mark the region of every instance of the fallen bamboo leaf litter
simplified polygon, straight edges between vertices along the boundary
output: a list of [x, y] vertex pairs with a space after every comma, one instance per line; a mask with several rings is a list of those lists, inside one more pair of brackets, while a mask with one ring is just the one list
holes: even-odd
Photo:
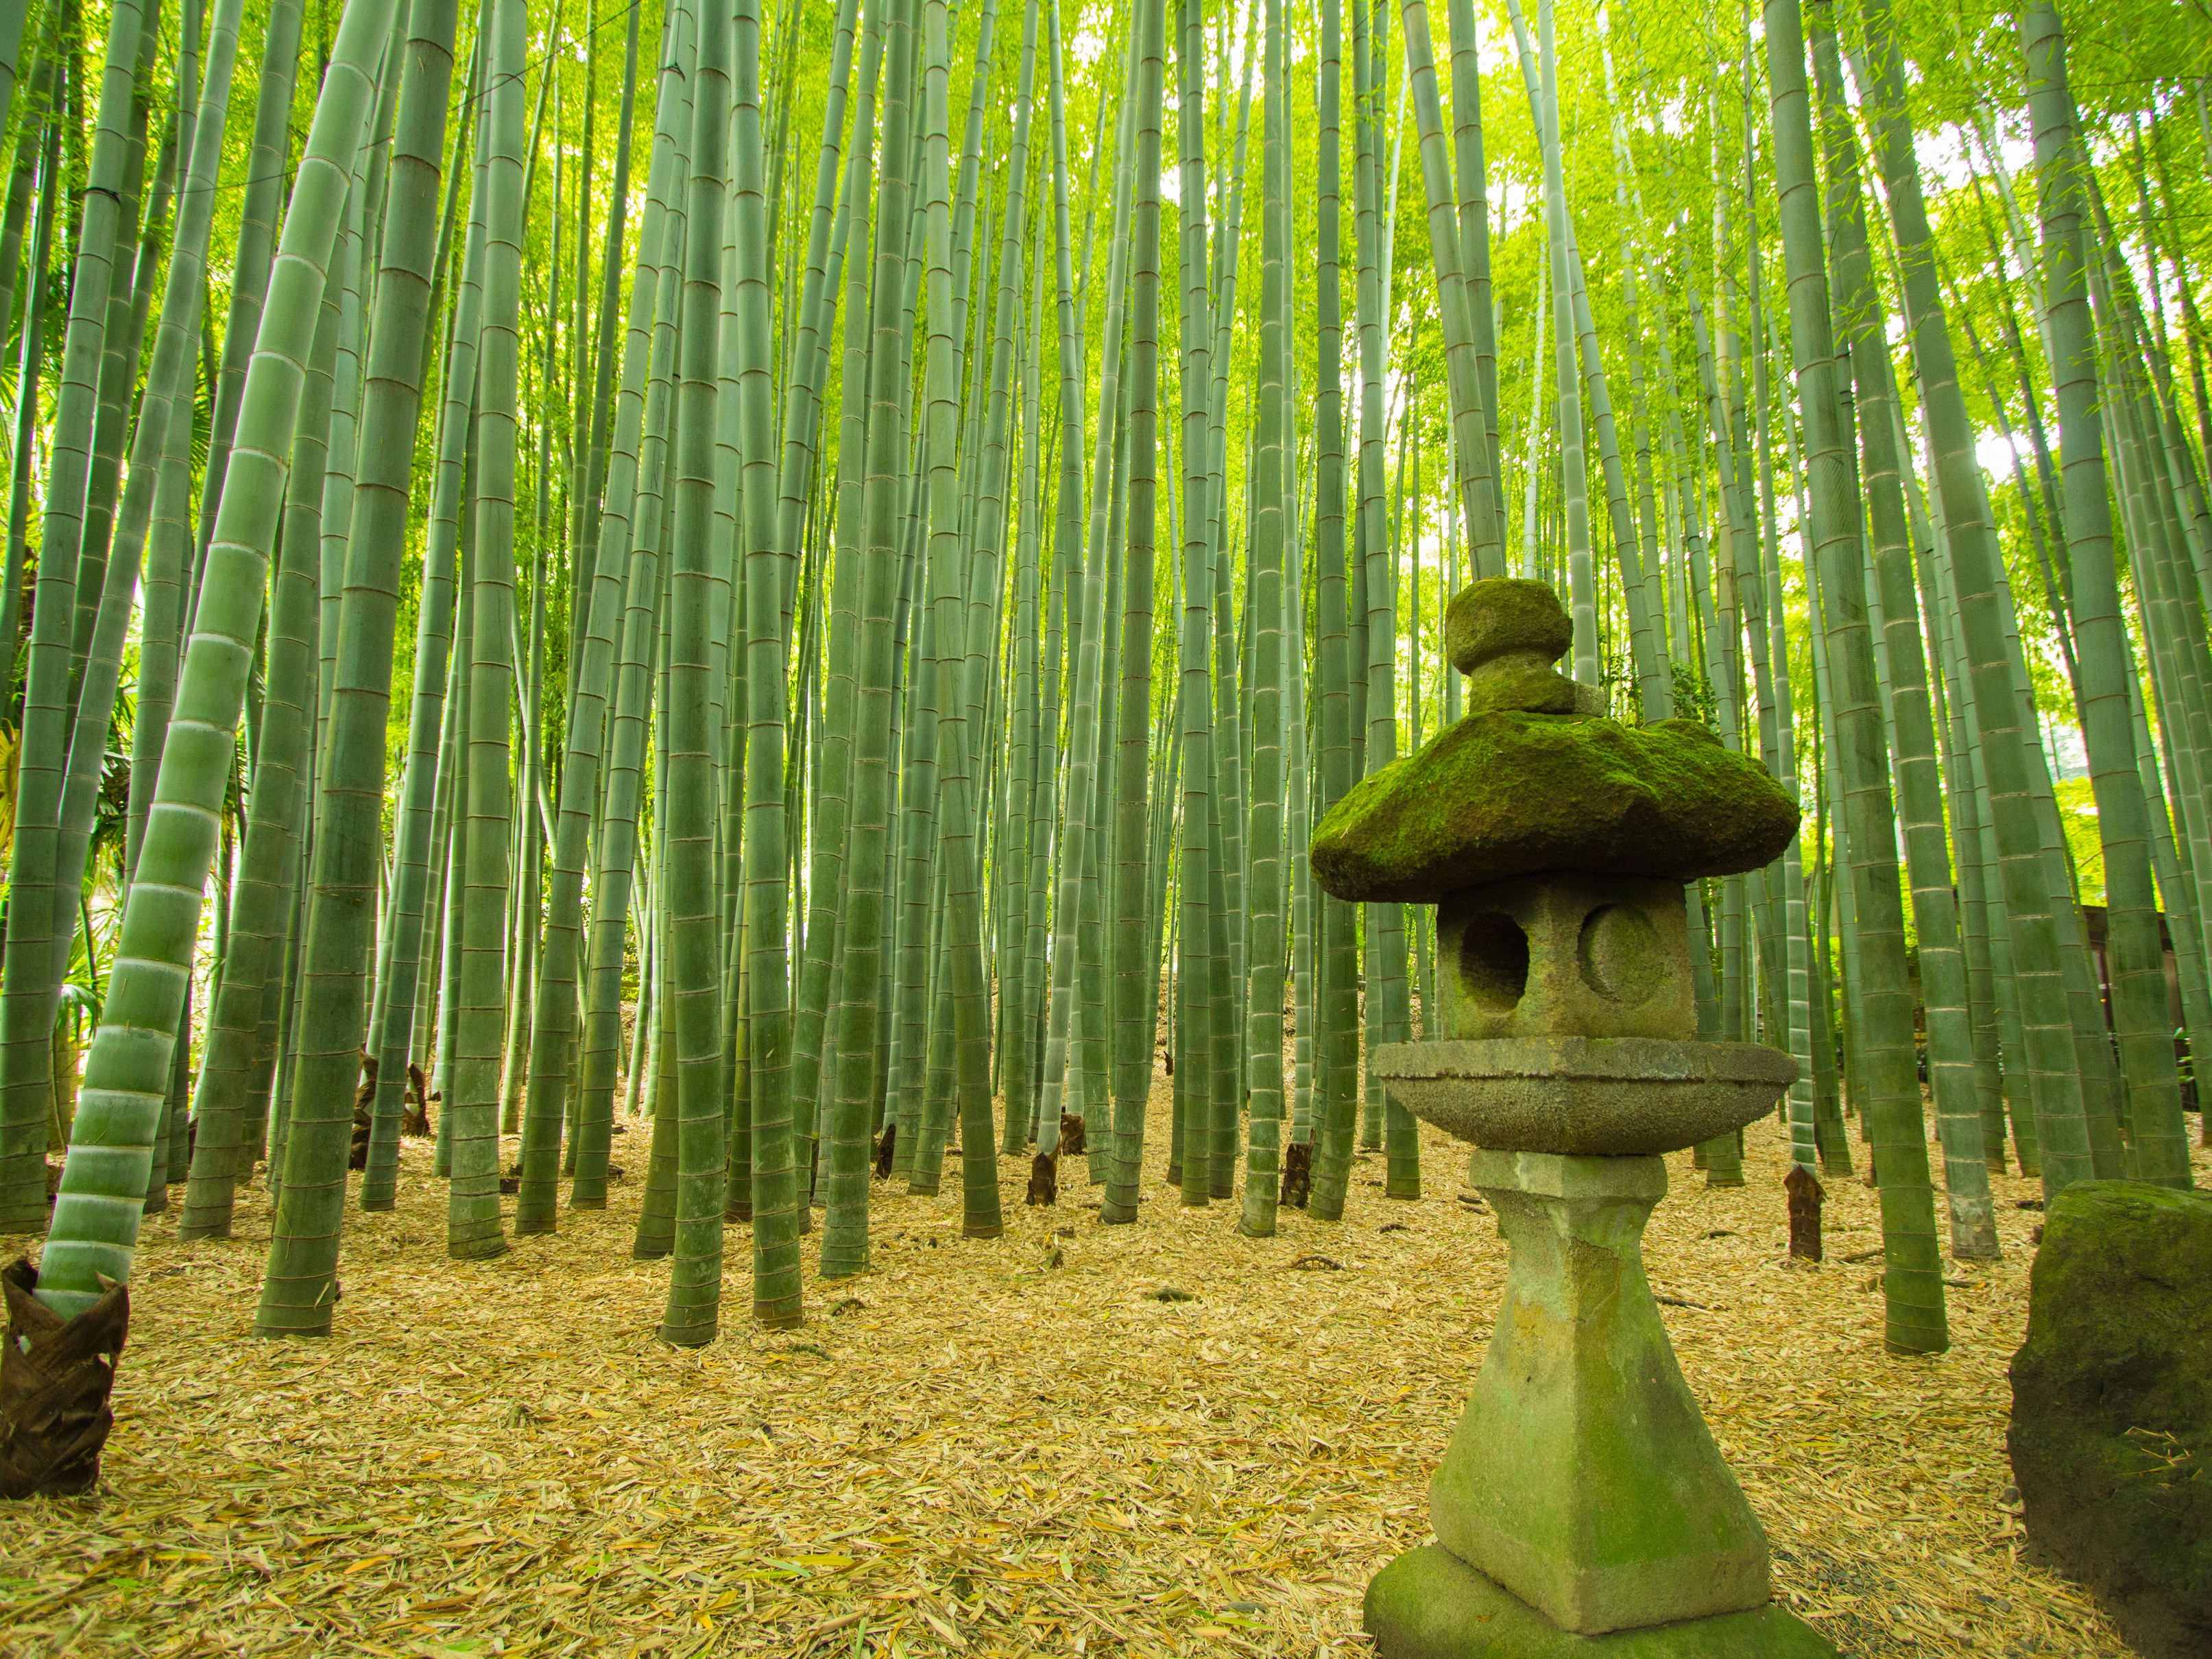
[[[1505, 1251], [1490, 1213], [1460, 1201], [1464, 1150], [1424, 1129], [1425, 1197], [1403, 1203], [1355, 1186], [1341, 1224], [1285, 1210], [1275, 1239], [1238, 1237], [1232, 1204], [1179, 1214], [1155, 1149], [1147, 1218], [1125, 1228], [1021, 1206], [1007, 1159], [1007, 1237], [978, 1243], [945, 1230], [959, 1200], [873, 1189], [874, 1266], [858, 1280], [808, 1283], [805, 1337], [744, 1328], [744, 1229], [731, 1229], [726, 1335], [703, 1352], [672, 1351], [653, 1338], [667, 1267], [629, 1256], [639, 1183], [487, 1263], [446, 1260], [442, 1189], [411, 1146], [395, 1212], [347, 1215], [346, 1299], [332, 1338], [299, 1345], [249, 1335], [269, 1222], [258, 1186], [231, 1241], [177, 1244], [173, 1213], [149, 1218], [113, 1437], [95, 1494], [0, 1508], [0, 1653], [329, 1654], [1359, 1654], [1359, 1595], [1384, 1560], [1426, 1537], [1426, 1482], [1473, 1382], [1502, 1282]], [[2024, 1330], [2034, 1182], [1995, 1176], [2005, 1256], [1950, 1302], [1951, 1352], [1900, 1360], [1881, 1351], [1881, 1305], [1850, 1271], [1785, 1267], [1784, 1141], [1768, 1121], [1749, 1130], [1744, 1188], [1710, 1190], [1679, 1155], [1647, 1246], [1682, 1368], [1772, 1541], [1777, 1591], [1849, 1655], [2123, 1655], [2112, 1627], [2078, 1587], [2025, 1564], [2004, 1455], [2008, 1361]], [[1835, 1181], [1826, 1214], [1832, 1249], [1879, 1240], [1875, 1194]], [[1324, 1250], [1345, 1272], [1282, 1271]], [[1034, 1263], [1057, 1246], [1065, 1267], [1041, 1277]]]

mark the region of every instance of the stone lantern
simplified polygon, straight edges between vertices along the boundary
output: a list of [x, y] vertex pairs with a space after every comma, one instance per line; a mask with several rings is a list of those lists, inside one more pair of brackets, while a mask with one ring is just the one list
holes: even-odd
[[1333, 809], [1312, 838], [1311, 866], [1322, 887], [1345, 901], [1435, 903], [1438, 911], [1442, 1038], [1376, 1048], [1372, 1069], [1410, 1111], [1474, 1146], [1469, 1179], [1492, 1205], [1510, 1252], [1503, 1304], [1474, 1395], [1430, 1487], [1436, 1543], [1397, 1558], [1369, 1586], [1364, 1623], [1384, 1659], [1603, 1655], [1792, 1659], [1834, 1652], [1819, 1634], [1771, 1601], [1766, 1540], [1680, 1374], [1642, 1267], [1641, 1236], [1668, 1183], [1662, 1154], [1736, 1129], [1771, 1109], [1796, 1075], [1790, 1055], [1760, 1045], [1697, 1041], [1683, 883], [1767, 864], [1796, 833], [1797, 809], [1763, 769], [1686, 720], [1632, 727], [1606, 720], [1553, 665], [1571, 643], [1569, 621], [1547, 585], [1493, 578], [1460, 592], [1448, 612], [1447, 649], [1469, 682], [1469, 713], [1418, 752], [1363, 781]]

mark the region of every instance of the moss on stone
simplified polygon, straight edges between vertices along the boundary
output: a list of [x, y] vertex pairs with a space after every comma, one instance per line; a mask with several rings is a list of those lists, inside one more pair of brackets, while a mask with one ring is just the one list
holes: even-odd
[[2010, 1459], [2035, 1557], [2091, 1585], [2130, 1648], [2151, 1659], [2199, 1659], [2212, 1648], [2212, 1194], [2102, 1180], [2072, 1184], [2053, 1202], [2033, 1270], [2027, 1337], [2011, 1363]]
[[1540, 581], [1510, 578], [1492, 578], [1476, 581], [1454, 596], [1446, 610], [1445, 647], [1449, 659], [1462, 673], [1470, 673], [1482, 663], [1509, 651], [1538, 652], [1546, 663], [1556, 659], [1569, 649], [1572, 639], [1571, 622], [1550, 585]]
[[1589, 1636], [1561, 1629], [1508, 1590], [1436, 1543], [1396, 1557], [1370, 1584], [1364, 1601], [1363, 1623], [1380, 1659], [1836, 1659], [1836, 1648], [1781, 1605]]
[[1516, 652], [1486, 661], [1468, 675], [1467, 712], [1473, 714], [1500, 709], [1571, 714], [1577, 710], [1577, 684], [1549, 666], [1549, 660], [1531, 653]]
[[1723, 748], [1704, 726], [1680, 719], [1635, 728], [1601, 720], [1501, 710], [1468, 716], [1414, 754], [1374, 774], [1348, 793], [1315, 830], [1311, 866], [1323, 890], [1345, 901], [1432, 902], [1459, 889], [1510, 876], [1557, 869], [1683, 879], [1759, 868], [1780, 854], [1796, 830], [1798, 809], [1758, 762]]

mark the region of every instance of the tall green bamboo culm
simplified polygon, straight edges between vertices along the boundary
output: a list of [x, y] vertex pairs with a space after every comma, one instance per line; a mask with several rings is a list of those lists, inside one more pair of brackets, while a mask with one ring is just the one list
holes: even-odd
[[[603, 468], [603, 494], [589, 520], [594, 540], [590, 582], [576, 600], [572, 653], [578, 667], [568, 690], [541, 963], [535, 986], [516, 1223], [518, 1234], [550, 1231], [556, 1224], [562, 1124], [575, 1122], [574, 1172], [587, 1206], [595, 1188], [603, 1204], [606, 1137], [611, 1133], [611, 1071], [604, 1073], [605, 1096], [571, 1073], [576, 1058], [588, 1077], [594, 1055], [611, 1061], [614, 1045], [586, 1034], [579, 1051], [579, 991], [585, 988], [583, 882], [596, 817], [609, 833], [634, 836], [637, 759], [618, 750], [641, 716], [643, 635], [629, 638], [633, 607], [647, 602], [653, 587], [652, 549], [633, 530], [652, 343], [653, 302], [670, 218], [666, 207], [674, 151], [665, 127], [675, 116], [671, 74], [663, 68], [655, 132], [610, 441], [596, 418], [592, 465]], [[593, 927], [610, 926], [618, 1000], [620, 943], [629, 912], [630, 849], [625, 845], [593, 889], [605, 914]], [[590, 1001], [605, 1007], [609, 987], [590, 987]], [[602, 811], [603, 763], [611, 759], [605, 788]]]
[[305, 981], [285, 1170], [255, 1331], [262, 1336], [325, 1334], [330, 1330], [356, 1082], [366, 1042], [368, 982], [382, 855], [386, 750], [397, 609], [420, 405], [456, 21], [457, 0], [413, 0], [375, 292], [373, 343], [365, 378], [337, 665], [325, 741], [302, 962]]
[[272, 0], [267, 16], [257, 86], [246, 185], [241, 198], [238, 238], [232, 265], [232, 287], [210, 409], [208, 446], [188, 600], [195, 604], [240, 416], [243, 389], [267, 296], [287, 179], [292, 164], [290, 118], [300, 60], [303, 8], [299, 0]]
[[[808, 1141], [819, 1147], [832, 1127], [825, 1098], [836, 1069], [829, 1042], [850, 804], [854, 678], [860, 577], [854, 534], [860, 508], [858, 470], [865, 439], [865, 354], [856, 361], [841, 353], [840, 370], [854, 373], [841, 398], [836, 530], [826, 629], [829, 640], [817, 763], [819, 781], [812, 794], [802, 959], [795, 969], [793, 1097]], [[855, 162], [848, 162], [839, 182], [842, 117], [858, 14], [857, 0], [841, 0], [830, 91], [817, 169], [816, 228], [810, 234], [810, 322], [800, 349], [820, 364], [787, 402], [783, 472], [811, 474], [836, 302], [836, 276], [814, 269], [816, 232], [828, 228], [828, 210], [834, 204], [831, 264], [844, 258], [861, 181]], [[874, 100], [882, 57], [880, 26], [872, 15], [862, 50], [861, 84], [854, 118], [854, 154], [872, 155]], [[846, 301], [847, 349], [866, 341], [851, 319], [865, 304], [868, 260], [854, 257]], [[805, 487], [792, 477], [779, 507], [778, 542], [784, 544], [793, 490]], [[820, 1202], [823, 1175], [801, 1182]]]
[[14, 830], [8, 878], [9, 927], [0, 968], [0, 1231], [35, 1231], [45, 1220], [44, 1153], [52, 1089], [52, 1034], [56, 1013], [52, 913], [63, 774], [67, 758], [72, 633], [100, 368], [119, 241], [129, 232], [121, 215], [130, 114], [143, 13], [137, 0], [124, 0], [111, 10], [76, 249], [42, 510], [41, 548], [27, 652]]
[[280, 971], [295, 902], [316, 673], [311, 642], [318, 595], [311, 564], [317, 550], [303, 538], [285, 542], [274, 574], [268, 631], [268, 665], [256, 751], [258, 757], [239, 875], [233, 889], [224, 968], [208, 1025], [195, 1102], [198, 1127], [178, 1236], [184, 1239], [229, 1237], [237, 1190], [261, 1153], [257, 1120], [265, 1109], [276, 1057], [264, 1018], [281, 990]]
[[[1340, 7], [1326, 0], [1321, 13], [1322, 44], [1318, 66], [1318, 212], [1316, 534], [1320, 810], [1328, 811], [1350, 787], [1352, 682], [1355, 673], [1364, 684], [1372, 661], [1352, 662], [1347, 611], [1345, 440], [1342, 409], [1341, 258], [1340, 138]], [[1317, 1046], [1313, 1183], [1308, 1207], [1322, 1219], [1340, 1218], [1349, 1179], [1361, 1073], [1358, 1060], [1358, 909], [1325, 894], [1317, 903], [1320, 1042]], [[1367, 0], [1353, 0], [1356, 276], [1355, 301], [1359, 394], [1357, 548], [1380, 533], [1383, 391], [1379, 380], [1381, 334], [1376, 188], [1367, 82]]]
[[921, 166], [927, 255], [924, 287], [928, 337], [922, 394], [927, 532], [937, 629], [935, 750], [941, 836], [937, 848], [943, 901], [943, 988], [951, 1001], [954, 1094], [963, 1158], [963, 1231], [967, 1237], [994, 1237], [1001, 1231], [989, 1083], [988, 993], [984, 982], [977, 799], [969, 766], [969, 697], [963, 684], [965, 586], [954, 455], [961, 363], [953, 308], [948, 162], [949, 9], [945, 0], [923, 0], [923, 58]]
[[1136, 0], [1132, 19], [1135, 110], [1131, 270], [1133, 308], [1128, 440], [1129, 452], [1113, 816], [1112, 1139], [1102, 1220], [1122, 1224], [1136, 1220], [1154, 1028], [1146, 916], [1148, 741], [1151, 724], [1154, 572], [1158, 530], [1158, 359], [1161, 134], [1164, 75], [1164, 0]]
[[481, 1259], [501, 1254], [507, 1246], [498, 1200], [500, 1070], [509, 988], [506, 970], [507, 921], [514, 852], [514, 791], [510, 775], [510, 726], [514, 675], [514, 522], [520, 299], [524, 195], [526, 21], [520, 0], [489, 0], [485, 60], [486, 222], [483, 324], [480, 337], [473, 487], [474, 538], [467, 551], [471, 596], [468, 725], [459, 794], [466, 847], [458, 958], [459, 1012], [443, 1135], [450, 1154], [447, 1249], [455, 1260]]
[[[226, 7], [216, 18], [213, 65], [221, 74], [195, 109], [197, 15], [187, 19], [177, 70], [177, 123], [193, 113], [177, 163], [185, 173], [176, 236], [162, 293], [159, 327], [131, 442], [130, 469], [99, 593], [94, 629], [81, 672], [54, 835], [49, 848], [52, 861], [52, 973], [58, 987], [81, 923], [89, 924], [84, 878], [137, 581], [163, 482], [173, 513], [182, 485], [173, 468], [174, 432], [190, 441], [189, 386], [229, 76], [239, 21], [236, 9]], [[171, 1158], [158, 1129], [154, 1175], [145, 1194], [148, 1210], [164, 1208]], [[142, 635], [142, 667], [164, 676], [173, 670], [155, 666], [165, 647], [149, 632]], [[26, 892], [12, 896], [10, 908], [27, 937], [36, 931], [27, 914], [35, 901]], [[151, 276], [142, 244], [139, 301], [150, 298]], [[84, 947], [89, 964], [96, 950], [87, 925]], [[173, 1102], [167, 1124], [174, 1129]]]
[[[868, 1263], [867, 1145], [880, 1071], [891, 862], [892, 744], [896, 708], [894, 627], [900, 575], [896, 548], [910, 354], [899, 348], [903, 251], [879, 234], [872, 268], [856, 258], [850, 267], [845, 327], [845, 446], [865, 447], [856, 492], [845, 496], [860, 513], [850, 547], [861, 570], [854, 689], [856, 708], [847, 872], [848, 941], [840, 957], [833, 1027], [836, 1063], [828, 1165], [830, 1182], [819, 1272], [828, 1279], [850, 1276]], [[876, 220], [879, 227], [907, 219], [914, 41], [908, 0], [870, 0], [870, 27], [884, 34], [881, 164], [877, 170]], [[856, 137], [852, 198], [857, 216], [866, 184], [861, 141]], [[865, 408], [850, 406], [865, 374]]]
[[[456, 136], [446, 192], [454, 204], [465, 170], [471, 183], [470, 210], [463, 238], [459, 281], [452, 284], [435, 450], [426, 517], [405, 762], [395, 804], [392, 890], [385, 911], [380, 1017], [373, 1013], [368, 1043], [378, 1063], [361, 1204], [366, 1211], [390, 1210], [396, 1203], [400, 1104], [411, 1056], [430, 1046], [414, 1019], [417, 994], [438, 924], [431, 852], [438, 839], [439, 799], [453, 795], [453, 769], [444, 762], [452, 746], [458, 702], [447, 696], [457, 618], [457, 562], [463, 515], [465, 459], [473, 434], [484, 256], [483, 128], [471, 118]], [[480, 91], [483, 54], [473, 53], [469, 90]], [[441, 270], [432, 277], [438, 289], [447, 286]], [[473, 159], [463, 167], [465, 148]]]
[[773, 1329], [803, 1322], [799, 1232], [808, 1199], [801, 1183], [791, 1085], [791, 967], [787, 948], [792, 843], [788, 822], [786, 768], [791, 594], [796, 591], [799, 548], [779, 538], [767, 238], [765, 160], [762, 151], [758, 0], [738, 0], [735, 15], [732, 103], [735, 157], [731, 203], [735, 215], [738, 415], [740, 428], [745, 721], [743, 928], [750, 1006], [747, 1024], [754, 1188], [753, 1309], [756, 1318]]
[[672, 422], [673, 477], [665, 694], [659, 730], [665, 733], [665, 791], [655, 791], [655, 830], [665, 839], [655, 876], [662, 884], [669, 1015], [662, 1019], [662, 1042], [673, 1044], [673, 1101], [666, 1097], [670, 1072], [664, 1061], [660, 1115], [673, 1127], [676, 1169], [674, 1256], [661, 1335], [681, 1346], [709, 1341], [718, 1328], [726, 1170], [720, 956], [713, 837], [720, 790], [713, 745], [708, 636], [717, 613], [713, 573], [715, 369], [726, 178], [730, 17], [709, 6], [699, 12], [679, 343], [681, 367]]
[[[663, 500], [685, 217], [694, 21], [688, 7], [670, 9], [664, 26], [652, 155], [623, 364], [624, 401], [616, 430], [632, 447], [617, 447], [609, 468], [610, 491], [600, 516], [603, 550], [618, 540], [629, 549], [621, 647], [593, 866], [592, 901], [577, 1118], [578, 1150], [571, 1207], [604, 1209], [622, 1046], [621, 993], [632, 912], [638, 917], [639, 994], [635, 1038], [641, 1046], [659, 1030], [659, 1012], [647, 1011], [657, 993], [661, 959], [651, 900], [653, 883], [640, 877], [641, 805], [665, 592]], [[634, 1101], [645, 1068], [642, 1046], [631, 1068]]]
[[1193, 1205], [1210, 1200], [1214, 1081], [1212, 1053], [1223, 1029], [1226, 996], [1213, 941], [1219, 878], [1214, 868], [1215, 748], [1210, 675], [1212, 555], [1210, 499], [1212, 327], [1206, 278], [1204, 19], [1202, 0], [1179, 0], [1177, 35], [1179, 187], [1182, 291], [1180, 315], [1182, 459], [1182, 607], [1178, 642], [1183, 814], [1180, 881], [1177, 978], [1182, 1018], [1176, 1043], [1187, 1091], [1182, 1200]]
[[1856, 482], [1837, 395], [1829, 283], [1814, 172], [1802, 28], [1797, 0], [1767, 0], [1764, 17], [1778, 204], [1789, 287], [1790, 328], [1811, 506], [1810, 532], [1817, 564], [1844, 785], [1843, 850], [1856, 903], [1862, 982], [1863, 1110], [1875, 1148], [1883, 1216], [1887, 1346], [1897, 1352], [1937, 1352], [1948, 1346], [1915, 1051], [1891, 797], [1867, 614]]
[[2150, 824], [2136, 763], [2130, 686], [2137, 678], [2131, 648], [2121, 619], [2105, 463], [2106, 447], [2096, 350], [2087, 297], [2083, 228], [2085, 187], [2062, 27], [2051, 0], [2030, 0], [2019, 16], [2035, 137], [2046, 301], [2044, 319], [2059, 422], [2067, 553], [2081, 720], [2105, 860], [2107, 915], [2106, 965], [2125, 1094], [2130, 1176], [2183, 1188], [2191, 1184], [2186, 1134], [2169, 1021], [2157, 897], [2150, 863]]
[[1894, 230], [1928, 434], [1935, 455], [1933, 503], [1940, 506], [1966, 660], [1971, 709], [1979, 732], [2012, 949], [2011, 981], [2021, 1007], [2045, 1186], [2049, 1197], [2093, 1173], [2084, 1091], [2033, 792], [2028, 733], [2021, 729], [2020, 688], [2006, 640], [2008, 601], [1995, 532], [1936, 278], [1936, 252], [1921, 188], [1913, 135], [1900, 103], [1885, 7], [1878, 3], [1865, 18], [1880, 70], [1869, 118]]
[[1281, 590], [1291, 490], [1284, 408], [1290, 399], [1291, 345], [1285, 327], [1288, 188], [1285, 108], [1290, 94], [1281, 0], [1265, 0], [1267, 96], [1256, 457], [1248, 590], [1255, 627], [1252, 641], [1249, 831], [1245, 848], [1249, 878], [1246, 968], [1250, 981], [1247, 1042], [1249, 1120], [1245, 1194], [1238, 1230], [1248, 1237], [1272, 1237], [1275, 1231], [1284, 1087], [1282, 1039], [1285, 950], [1284, 812], [1281, 758], [1283, 656]]
[[1818, 33], [1811, 45], [1820, 87], [1821, 126], [1829, 166], [1838, 330], [1850, 353], [1859, 416], [1856, 422], [1873, 541], [1872, 566], [1883, 627], [1896, 782], [1918, 948], [1930, 1085], [1943, 1152], [1953, 1254], [1964, 1260], [1995, 1257], [1997, 1246], [1975, 1075], [1968, 976], [1944, 821], [1930, 678], [1922, 641], [1920, 614], [1896, 436], [1895, 396], [1859, 193], [1856, 159], [1842, 106], [1833, 39]]
[[98, 1298], [100, 1278], [127, 1282], [207, 877], [219, 838], [221, 809], [255, 644], [291, 436], [350, 169], [374, 94], [374, 66], [390, 31], [394, 0], [348, 0], [318, 98], [240, 404], [239, 435], [207, 556], [157, 791], [94, 1042], [40, 1274], [40, 1299], [67, 1317]]

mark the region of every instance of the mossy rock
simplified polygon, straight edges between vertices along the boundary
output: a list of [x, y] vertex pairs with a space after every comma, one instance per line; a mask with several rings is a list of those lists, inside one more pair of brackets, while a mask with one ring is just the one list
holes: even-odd
[[1784, 790], [1755, 760], [1727, 750], [1702, 726], [1680, 719], [1633, 727], [1600, 719], [1495, 710], [1465, 717], [1413, 755], [1378, 771], [1346, 793], [1313, 833], [1311, 866], [1323, 890], [1346, 902], [1434, 902], [1462, 888], [1511, 876], [1553, 870], [1684, 879], [1757, 869], [1778, 856], [1796, 833], [1799, 813]]
[[1475, 714], [1502, 710], [1554, 714], [1580, 713], [1577, 685], [1533, 654], [1515, 653], [1485, 661], [1468, 674], [1468, 713]]
[[2010, 1462], [2023, 1501], [2030, 1556], [2090, 1585], [2131, 1649], [2156, 1659], [2212, 1653], [2212, 1194], [2122, 1181], [2071, 1185], [2052, 1205], [2032, 1275], [2027, 1339], [2011, 1363]]
[[1480, 665], [1506, 653], [1533, 652], [1548, 664], [1569, 650], [1572, 639], [1571, 621], [1551, 586], [1540, 580], [1499, 577], [1478, 580], [1453, 596], [1447, 607], [1444, 641], [1447, 658], [1462, 673], [1473, 673]]

